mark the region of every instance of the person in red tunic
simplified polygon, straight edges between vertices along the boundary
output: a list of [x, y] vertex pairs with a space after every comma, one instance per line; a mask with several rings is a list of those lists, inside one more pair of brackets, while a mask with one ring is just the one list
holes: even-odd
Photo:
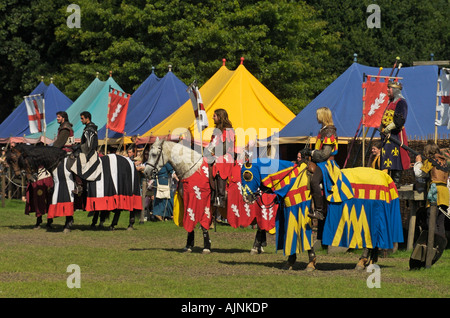
[[235, 151], [235, 132], [229, 119], [227, 111], [223, 109], [215, 109], [213, 117], [215, 127], [210, 144], [205, 148], [204, 155], [210, 167], [210, 178], [212, 189], [214, 193], [212, 197], [214, 201], [214, 206], [222, 207], [226, 207], [226, 188], [227, 180], [231, 175], [231, 171], [233, 167]]

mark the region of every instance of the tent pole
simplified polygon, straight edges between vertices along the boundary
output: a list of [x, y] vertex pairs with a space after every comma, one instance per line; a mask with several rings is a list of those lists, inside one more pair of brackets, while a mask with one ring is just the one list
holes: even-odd
[[[362, 129], [363, 133], [362, 142], [362, 167], [366, 166], [365, 165], [365, 117], [364, 113], [365, 109], [365, 103], [366, 87], [364, 87], [363, 90], [363, 94], [362, 113]], [[363, 77], [363, 81], [364, 83], [366, 79], [366, 75], [364, 72]]]
[[[107, 152], [108, 134], [108, 121], [110, 109], [110, 105], [111, 99], [110, 93], [112, 88], [110, 84], [109, 86], [108, 97], [108, 105], [107, 118], [106, 125], [105, 142], [105, 148], [104, 153], [106, 156]], [[110, 75], [111, 77], [111, 73], [110, 71]]]
[[440, 84], [439, 78], [439, 74], [440, 70], [438, 68], [438, 79], [437, 83], [436, 100], [436, 106], [435, 123], [435, 136], [434, 140], [437, 145], [437, 127], [436, 122], [438, 118], [438, 113], [437, 108], [439, 104], [439, 94], [441, 89], [440, 88], [439, 82]]
[[[368, 154], [371, 149], [373, 140], [375, 133], [377, 130], [374, 128], [371, 136], [369, 140], [368, 146], [366, 152], [366, 157], [370, 158], [370, 154], [369, 156]], [[369, 127], [368, 130], [370, 129]]]
[[365, 142], [366, 132], [366, 128], [363, 124], [363, 130], [362, 147], [362, 167], [366, 166], [365, 165]]
[[105, 156], [107, 154], [107, 150], [108, 136], [108, 128], [106, 128], [105, 137], [105, 147], [104, 152]]
[[[347, 162], [351, 154], [351, 150], [352, 152], [353, 145], [356, 139], [359, 134], [362, 122], [363, 119], [361, 118], [360, 122], [357, 129], [354, 137], [353, 138], [347, 151], [347, 156], [343, 166], [343, 168], [346, 168]], [[311, 136], [310, 137], [311, 139]]]

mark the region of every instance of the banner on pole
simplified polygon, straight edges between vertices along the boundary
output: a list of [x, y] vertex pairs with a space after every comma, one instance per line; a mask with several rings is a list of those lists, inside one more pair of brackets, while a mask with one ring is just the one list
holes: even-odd
[[203, 131], [204, 129], [208, 127], [208, 121], [205, 109], [202, 100], [200, 92], [197, 85], [196, 86], [196, 81], [189, 86], [187, 91], [190, 97], [193, 107], [196, 120], [197, 126], [199, 132]]
[[109, 94], [110, 100], [108, 110], [107, 123], [106, 128], [107, 128], [119, 133], [124, 133], [124, 131], [126, 120], [128, 106], [131, 95], [129, 95], [123, 92], [113, 89]]
[[386, 80], [381, 82], [379, 77], [375, 77], [375, 81], [371, 81], [372, 76], [367, 76], [367, 81], [363, 83], [362, 87], [366, 89], [365, 97], [364, 95], [362, 100], [366, 102], [363, 111], [363, 125], [367, 127], [372, 127], [379, 128], [383, 114], [385, 109], [388, 104], [389, 99], [387, 93], [387, 87], [388, 81]]
[[436, 109], [437, 114], [438, 112], [438, 117], [435, 123], [436, 126], [447, 126], [448, 129], [450, 129], [450, 75], [446, 69], [441, 69], [441, 73], [438, 79], [438, 84], [437, 82], [438, 87], [437, 98], [441, 100], [437, 102]]
[[30, 132], [32, 134], [46, 131], [45, 110], [45, 102], [43, 94], [24, 96], [24, 99], [26, 106], [28, 116]]

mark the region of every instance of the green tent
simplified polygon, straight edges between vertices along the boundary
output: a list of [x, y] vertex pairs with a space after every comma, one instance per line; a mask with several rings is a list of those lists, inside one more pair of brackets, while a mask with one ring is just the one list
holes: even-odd
[[[121, 87], [116, 83], [112, 77], [109, 77], [107, 81], [102, 81], [96, 78], [94, 80], [66, 111], [70, 121], [73, 125], [74, 133], [74, 138], [81, 138], [84, 127], [80, 120], [80, 113], [84, 111], [90, 112], [92, 116], [92, 122], [96, 124], [99, 129], [106, 125], [107, 119], [109, 95], [109, 91], [110, 87], [119, 90], [123, 91]], [[47, 138], [54, 139], [56, 138], [59, 126], [56, 119], [47, 124], [47, 129], [46, 134]], [[26, 137], [33, 138], [37, 138], [40, 136], [33, 134]]]

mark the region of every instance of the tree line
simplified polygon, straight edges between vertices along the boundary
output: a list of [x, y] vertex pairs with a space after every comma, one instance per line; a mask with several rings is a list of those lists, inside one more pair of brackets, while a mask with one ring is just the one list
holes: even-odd
[[[175, 75], [187, 84], [195, 80], [202, 85], [219, 69], [225, 57], [228, 69], [235, 69], [243, 56], [245, 67], [296, 114], [351, 65], [356, 52], [358, 62], [366, 65], [391, 67], [396, 56], [400, 56], [403, 66], [411, 66], [413, 61], [430, 59], [431, 52], [437, 60], [449, 60], [450, 28], [448, 18], [450, 11], [449, 0], [377, 0], [354, 1], [350, 0], [279, 0], [275, 1], [235, 0], [73, 0], [79, 8], [79, 28], [70, 24], [73, 12], [67, 8], [71, 3], [65, 0], [4, 0], [0, 4], [0, 122], [4, 120], [45, 75], [47, 85], [53, 77], [53, 83], [72, 100], [76, 99], [92, 81], [98, 71], [100, 80], [105, 80], [111, 71], [116, 82], [128, 93], [133, 93], [154, 69], [157, 76], [164, 77], [170, 64]], [[374, 2], [379, 8], [379, 27], [368, 27], [367, 21], [372, 15], [366, 9]]]

